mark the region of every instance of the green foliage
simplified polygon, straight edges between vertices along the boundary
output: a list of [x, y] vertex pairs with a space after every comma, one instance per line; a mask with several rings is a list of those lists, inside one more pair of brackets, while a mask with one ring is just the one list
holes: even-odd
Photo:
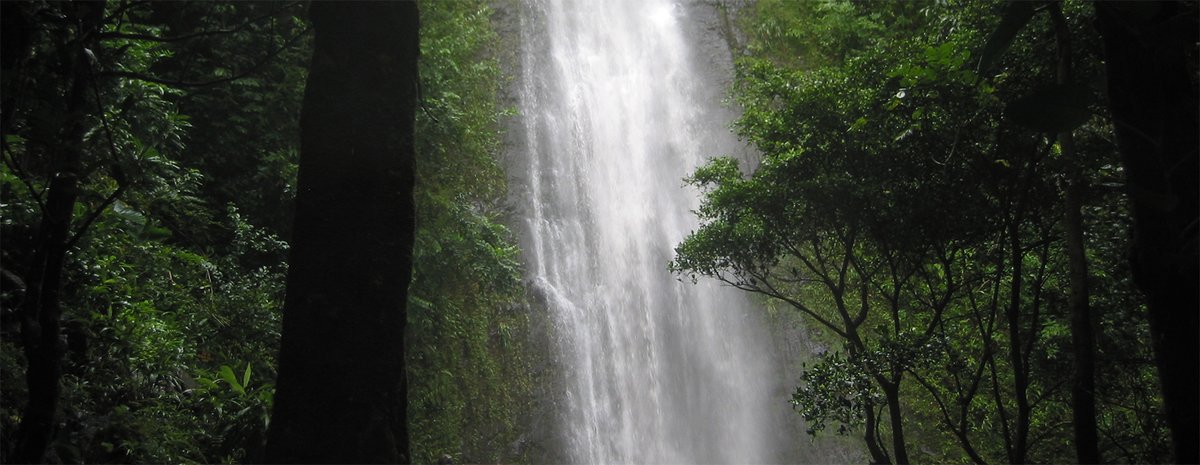
[[[1013, 1], [1007, 6], [980, 2], [918, 3], [869, 9], [853, 2], [763, 2], [747, 9], [742, 28], [750, 35], [749, 55], [738, 61], [733, 96], [745, 111], [734, 129], [761, 153], [761, 162], [746, 174], [732, 158], [715, 158], [687, 180], [706, 193], [697, 213], [703, 225], [677, 247], [672, 269], [693, 279], [709, 276], [796, 310], [833, 345], [846, 347], [806, 368], [793, 401], [814, 434], [833, 425], [843, 434], [861, 427], [882, 452], [875, 460], [894, 460], [893, 437], [906, 444], [911, 461], [958, 462], [1021, 460], [1052, 462], [1072, 461], [1068, 384], [1072, 356], [1067, 291], [1067, 258], [1059, 222], [1064, 210], [1059, 186], [1070, 166], [1085, 167], [1090, 182], [1120, 183], [1109, 128], [1100, 123], [1090, 83], [1098, 73], [1097, 41], [1086, 25], [1091, 11], [1079, 2], [1064, 5], [1077, 46], [1074, 66], [1081, 85], [1053, 86], [1056, 57], [1048, 51], [1049, 24], [1033, 5]], [[1135, 461], [1161, 460], [1165, 437], [1149, 358], [1126, 363], [1117, 353], [1146, 354], [1147, 345], [1129, 337], [1148, 330], [1119, 252], [1129, 239], [1114, 233], [1127, 215], [1124, 197], [1114, 190], [1095, 190], [1086, 201], [1087, 249], [1092, 267], [1093, 311], [1105, 315], [1099, 329], [1102, 448], [1106, 456]], [[1066, 161], [1053, 143], [1054, 131], [1075, 130], [1077, 156]], [[893, 387], [899, 392], [899, 422], [892, 422], [884, 393]], [[1020, 451], [1012, 444], [1019, 429], [1039, 439]]]
[[410, 416], [414, 461], [432, 463], [445, 453], [462, 462], [492, 462], [524, 459], [506, 447], [519, 438], [518, 422], [532, 390], [525, 334], [528, 316], [519, 310], [523, 292], [518, 254], [509, 230], [500, 223], [500, 203], [507, 190], [499, 163], [499, 118], [506, 113], [499, 105], [499, 92], [503, 84], [496, 55], [498, 39], [489, 22], [490, 11], [484, 2], [429, 2], [422, 5], [422, 108], [418, 115], [417, 232], [413, 283], [410, 288], [409, 325]]
[[1033, 17], [1035, 12], [1035, 4], [1028, 2], [1020, 2], [1012, 1], [1005, 4], [1001, 21], [989, 36], [980, 53], [978, 68], [980, 72], [990, 71], [1000, 57], [1011, 45], [1019, 33]]
[[[109, 1], [95, 60], [85, 124], [83, 189], [75, 209], [75, 230], [83, 231], [69, 257], [62, 300], [68, 333], [87, 337], [86, 348], [68, 354], [64, 367], [61, 427], [50, 459], [66, 462], [257, 462], [269, 423], [298, 150], [298, 122], [311, 40], [302, 2], [149, 2]], [[501, 77], [497, 42], [484, 1], [432, 2], [422, 6], [422, 104], [418, 117], [418, 226], [409, 328], [413, 452], [417, 461], [432, 462], [444, 453], [466, 462], [526, 460], [512, 449], [533, 390], [518, 250], [500, 215], [506, 185], [498, 163]], [[68, 90], [50, 75], [72, 29], [51, 19], [69, 4], [29, 4], [27, 14], [41, 30], [32, 36], [32, 53], [21, 74], [4, 74], [5, 89], [22, 88], [20, 106], [3, 140], [5, 162], [0, 169], [3, 270], [20, 280], [29, 260], [55, 159], [62, 101]], [[14, 311], [23, 297], [5, 277], [0, 371], [5, 381], [0, 392], [0, 450], [9, 450], [27, 395]]]
[[883, 13], [875, 12], [861, 15], [860, 8], [850, 1], [798, 2], [781, 0], [757, 1], [752, 8], [752, 19], [743, 22], [742, 27], [750, 36], [749, 50], [757, 56], [761, 56], [783, 65], [805, 68], [822, 66], [844, 59], [847, 53], [864, 47], [877, 37], [883, 27], [880, 23]]
[[[297, 134], [277, 131], [277, 122], [295, 120], [295, 113], [268, 115], [240, 123], [239, 134], [220, 133], [207, 123], [230, 114], [227, 103], [205, 100], [181, 69], [196, 73], [213, 69], [196, 61], [196, 42], [173, 37], [203, 37], [209, 58], [238, 62], [237, 55], [287, 40], [288, 27], [264, 27], [254, 21], [304, 25], [295, 4], [241, 4], [108, 2], [99, 46], [91, 50], [92, 81], [86, 83], [82, 174], [61, 298], [68, 351], [64, 357], [59, 421], [48, 460], [67, 462], [212, 462], [253, 461], [269, 418], [287, 245], [272, 232], [255, 225], [233, 204], [207, 190], [222, 174], [201, 162], [206, 146], [223, 155], [238, 147], [256, 151], [263, 132], [294, 153]], [[24, 86], [4, 140], [4, 164], [0, 178], [4, 271], [24, 280], [48, 187], [62, 142], [53, 137], [66, 89], [53, 77], [63, 48], [63, 25], [53, 19], [66, 4], [28, 4], [20, 11], [37, 26], [30, 38], [34, 52], [19, 72], [5, 77], [6, 92], [13, 82]], [[13, 429], [20, 421], [27, 394], [15, 325], [8, 318], [24, 296], [18, 291], [4, 298], [3, 384], [0, 390], [3, 429], [1, 450], [11, 450]], [[275, 102], [298, 102], [303, 81], [303, 66], [276, 60], [257, 69], [265, 75], [289, 68], [299, 79], [271, 86]], [[223, 365], [239, 367], [237, 384], [218, 382]], [[260, 91], [242, 83], [217, 87], [243, 97]], [[241, 207], [259, 212], [280, 206], [238, 200]], [[291, 47], [292, 57], [307, 56], [307, 51]], [[221, 15], [193, 15], [204, 10], [221, 10]], [[278, 14], [263, 17], [268, 7]], [[184, 23], [175, 13], [188, 14]]]
[[[92, 237], [81, 249], [81, 262], [92, 264], [76, 271], [71, 282], [79, 283], [80, 309], [94, 309], [88, 314], [74, 314], [94, 337], [90, 352], [71, 364], [65, 380], [66, 403], [76, 412], [65, 429], [62, 443], [77, 449], [76, 460], [103, 461], [229, 461], [247, 458], [245, 454], [261, 446], [269, 410], [282, 292], [283, 267], [241, 270], [236, 255], [212, 259], [125, 232], [137, 226], [116, 218], [98, 223]], [[279, 246], [263, 239], [244, 245], [247, 249]], [[224, 376], [232, 373], [231, 364], [242, 369], [240, 378]], [[252, 371], [267, 382], [254, 382], [250, 376]], [[114, 409], [121, 415], [112, 416], [104, 413]], [[233, 228], [248, 228], [244, 223]]]
[[883, 403], [879, 393], [872, 386], [867, 374], [860, 369], [858, 364], [847, 361], [841, 353], [830, 354], [823, 354], [812, 368], [805, 369], [802, 379], [803, 383], [792, 396], [791, 403], [805, 419], [808, 425], [808, 434], [815, 435], [826, 428], [829, 421], [836, 422], [838, 435], [849, 435], [853, 428], [861, 426], [864, 420], [864, 409]]

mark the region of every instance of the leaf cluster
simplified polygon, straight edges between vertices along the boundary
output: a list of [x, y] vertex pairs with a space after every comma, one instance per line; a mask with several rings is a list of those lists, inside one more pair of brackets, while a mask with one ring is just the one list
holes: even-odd
[[[1004, 6], [982, 2], [919, 3], [873, 8], [854, 2], [803, 3], [759, 2], [743, 19], [750, 41], [747, 56], [738, 61], [732, 95], [744, 112], [733, 128], [762, 158], [750, 166], [727, 156], [713, 159], [686, 180], [703, 191], [699, 228], [678, 245], [671, 269], [694, 280], [709, 276], [796, 310], [845, 349], [805, 368], [794, 402], [814, 434], [836, 423], [841, 433], [862, 427], [874, 460], [896, 460], [894, 443], [919, 445], [933, 461], [1071, 460], [1070, 404], [1065, 376], [1073, 356], [1069, 326], [1062, 187], [1067, 171], [1081, 168], [1090, 182], [1119, 186], [1111, 129], [1095, 116], [1104, 114], [1089, 83], [1098, 78], [1098, 42], [1086, 25], [1091, 13], [1087, 5], [1069, 2], [1063, 6], [1078, 46], [1073, 58], [1080, 84], [1053, 85], [1056, 67], [1050, 23], [1034, 21], [999, 39], [988, 34], [1012, 20]], [[1090, 190], [1084, 209], [1094, 308], [1104, 316], [1098, 326], [1102, 396], [1100, 417], [1104, 454], [1138, 461], [1164, 458], [1145, 447], [1165, 444], [1148, 361], [1118, 361], [1117, 352], [1142, 353], [1147, 347], [1127, 337], [1146, 330], [1126, 268], [1112, 251], [1125, 247], [1129, 238], [1114, 233], [1127, 213], [1124, 196], [1114, 188]], [[1075, 157], [1067, 159], [1055, 143], [1055, 132], [1071, 129], [1076, 133]], [[898, 408], [882, 395], [891, 388], [898, 390]], [[1018, 445], [1017, 435], [1038, 438]], [[852, 35], [809, 33], [842, 30]]]

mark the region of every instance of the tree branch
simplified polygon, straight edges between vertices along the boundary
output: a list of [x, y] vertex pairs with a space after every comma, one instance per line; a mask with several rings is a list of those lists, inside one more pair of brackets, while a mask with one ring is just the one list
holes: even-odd
[[300, 3], [293, 2], [272, 12], [248, 20], [232, 28], [202, 31], [171, 37], [161, 37], [150, 34], [134, 33], [127, 33], [118, 31], [110, 32], [103, 32], [98, 35], [99, 40], [104, 40], [119, 39], [148, 41], [164, 43], [168, 43], [184, 41], [196, 38], [217, 35], [230, 34], [242, 31], [249, 26], [265, 19], [273, 17]]
[[20, 166], [12, 155], [11, 150], [6, 140], [2, 140], [3, 147], [3, 151], [5, 155], [4, 162], [13, 172], [26, 188], [29, 192], [31, 197], [38, 206], [40, 212], [45, 212], [45, 205], [42, 199], [42, 192], [37, 191], [29, 180], [28, 175]]
[[[109, 23], [116, 19], [117, 19], [124, 15], [130, 9], [143, 5], [147, 5], [151, 3], [150, 1], [132, 1], [124, 4], [117, 8], [112, 14], [105, 18], [105, 23]], [[100, 38], [103, 38], [103, 34], [101, 34]]]
[[721, 275], [716, 276], [717, 279], [738, 289], [749, 292], [757, 293], [781, 300], [795, 308], [804, 314], [812, 318], [844, 339], [848, 338], [848, 334], [828, 320], [822, 317], [814, 311], [801, 302], [791, 298], [774, 288], [765, 276], [752, 274], [750, 276], [767, 287], [751, 286], [737, 282]]
[[[952, 432], [960, 441], [960, 445], [974, 463], [982, 465], [987, 463], [978, 453], [972, 445], [965, 429], [960, 429], [954, 425], [954, 423], [944, 402], [934, 386], [930, 382], [920, 375], [914, 370], [907, 370], [917, 381], [921, 385], [930, 393], [942, 414], [943, 420]], [[964, 421], [963, 426], [967, 425]]]
[[100, 77], [118, 77], [160, 84], [177, 88], [195, 88], [204, 87], [226, 83], [244, 78], [258, 71], [285, 50], [289, 48], [310, 31], [312, 27], [307, 27], [289, 40], [282, 46], [272, 52], [262, 60], [247, 70], [236, 75], [210, 81], [192, 82], [161, 78], [143, 73], [126, 71], [110, 71], [99, 73]]
[[126, 188], [126, 184], [120, 183], [117, 188], [104, 200], [98, 208], [94, 210], [78, 229], [73, 236], [69, 239], [64, 247], [66, 250], [70, 250], [83, 236], [89, 228], [110, 205], [123, 193]]

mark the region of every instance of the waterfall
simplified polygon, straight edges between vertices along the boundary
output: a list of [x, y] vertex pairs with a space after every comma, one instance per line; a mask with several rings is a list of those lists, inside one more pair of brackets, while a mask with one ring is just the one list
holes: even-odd
[[730, 112], [719, 104], [723, 89], [686, 33], [690, 5], [661, 0], [531, 0], [521, 10], [520, 76], [517, 83], [520, 150], [509, 162], [530, 284], [546, 302], [562, 376], [559, 427], [566, 459], [586, 463], [751, 463], [781, 460], [779, 413], [788, 409], [779, 374], [772, 369], [772, 345], [757, 312], [739, 291], [707, 282], [681, 281], [666, 269], [674, 248], [696, 225], [699, 193], [681, 181], [707, 158], [727, 153], [737, 145], [727, 127]]

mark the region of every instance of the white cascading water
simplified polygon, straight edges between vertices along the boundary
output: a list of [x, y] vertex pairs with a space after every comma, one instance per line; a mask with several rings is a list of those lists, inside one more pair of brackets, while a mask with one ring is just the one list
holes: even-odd
[[518, 89], [524, 153], [517, 156], [514, 187], [524, 223], [523, 239], [531, 284], [547, 301], [563, 377], [560, 427], [566, 458], [581, 463], [759, 463], [779, 460], [777, 412], [788, 408], [770, 361], [772, 350], [767, 332], [737, 289], [679, 279], [667, 269], [674, 247], [695, 227], [699, 193], [681, 181], [708, 157], [722, 154], [735, 144], [728, 130], [728, 113], [716, 98], [722, 85], [703, 72], [681, 24], [687, 7], [664, 0], [533, 0], [522, 9], [522, 73]]

